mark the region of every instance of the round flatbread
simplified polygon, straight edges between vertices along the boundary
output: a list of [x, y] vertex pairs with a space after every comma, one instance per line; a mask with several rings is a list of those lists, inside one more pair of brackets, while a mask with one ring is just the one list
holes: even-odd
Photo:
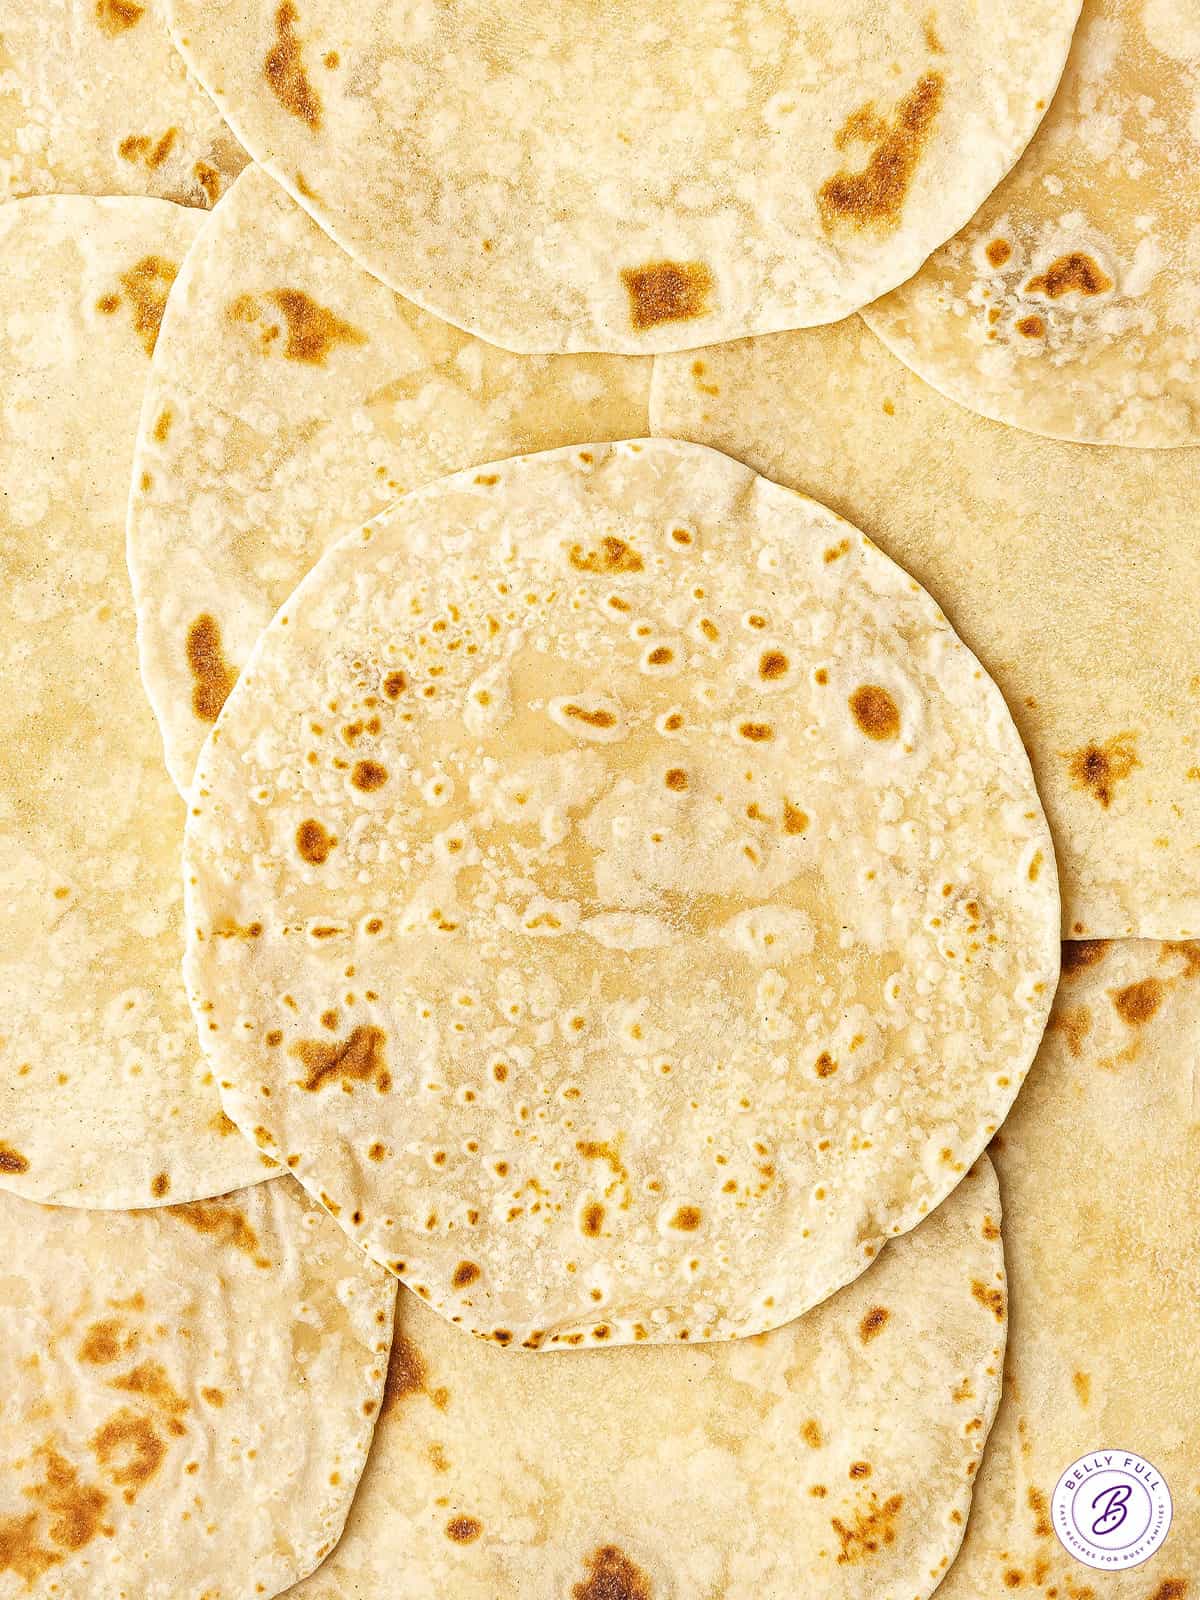
[[1087, 0], [1061, 88], [1025, 157], [964, 230], [931, 259], [916, 277], [865, 313], [874, 330], [920, 375], [955, 400], [983, 414], [1053, 438], [1131, 446], [1176, 446], [1200, 443], [1200, 234], [1193, 193], [1200, 159], [1200, 24], [1194, 0]]
[[469, 464], [567, 443], [645, 434], [650, 360], [624, 357], [519, 357], [485, 345], [394, 295], [360, 268], [258, 167], [243, 174], [193, 249], [175, 285], [156, 348], [143, 411], [129, 520], [129, 555], [138, 612], [142, 672], [162, 728], [169, 767], [181, 791], [190, 783], [199, 748], [259, 633], [291, 590], [333, 539], [381, 509], [402, 491]]
[[1000, 695], [924, 593], [846, 522], [713, 452], [672, 441], [559, 450], [464, 472], [411, 495], [323, 557], [263, 636], [200, 758], [187, 824], [188, 985], [228, 1113], [320, 1197], [363, 1246], [449, 1317], [505, 1345], [725, 1339], [786, 1323], [864, 1270], [885, 1237], [908, 1230], [953, 1188], [1005, 1114], [1040, 1039], [1058, 967], [1058, 899], [1051, 846], [1027, 762]]
[[[1200, 1101], [1196, 1093], [1196, 1061], [1200, 1043], [1200, 944], [1133, 942], [1064, 945], [1062, 986], [1039, 1058], [994, 1150], [1003, 1196], [1012, 1315], [1002, 1404], [979, 1476], [962, 1552], [938, 1600], [977, 1600], [980, 1595], [1102, 1595], [1104, 1600], [1193, 1600], [1200, 1577], [1200, 1454], [1197, 1450], [1195, 1397], [1200, 1384], [1200, 1355], [1191, 1325], [1200, 1294], [1200, 1206], [1194, 1176], [1200, 1168]], [[1089, 1571], [1059, 1542], [1053, 1496], [1060, 1475], [1083, 1457], [1133, 1452], [1147, 1460], [1174, 1502], [1169, 1531], [1150, 1558], [1123, 1570]], [[1134, 1544], [1147, 1515], [1147, 1496], [1129, 1502], [1124, 1543]]]
[[840, 318], [903, 281], [972, 215], [1026, 147], [1059, 80], [1080, 0], [1011, 0], [987, 7], [960, 0], [898, 0], [882, 20], [878, 0], [676, 0], [651, 12], [619, 0], [597, 7], [392, 0], [354, 9], [337, 0], [165, 0], [175, 41], [242, 141], [344, 247], [393, 288], [461, 327], [512, 350], [652, 352]]
[[336, 1227], [289, 1179], [224, 1197], [155, 1211], [99, 1215], [0, 1196], [5, 1243], [6, 1327], [0, 1358], [0, 1596], [5, 1600], [179, 1600], [180, 1595], [267, 1600], [311, 1572], [339, 1538], [363, 1466], [383, 1394], [395, 1284], [350, 1247]]
[[904, 367], [855, 318], [837, 327], [775, 336], [657, 362], [652, 405], [653, 428], [720, 448], [797, 490], [820, 495], [869, 534], [927, 588], [1003, 690], [1030, 757], [1056, 842], [1066, 935], [1182, 937], [1200, 932], [1200, 758], [1195, 641], [1200, 632], [1200, 553], [1193, 510], [1200, 501], [1200, 449], [1157, 453], [1072, 446], [985, 421], [942, 397]]
[[934, 1215], [892, 1245], [860, 1280], [803, 1319], [756, 1340], [685, 1350], [593, 1352], [564, 1363], [479, 1348], [402, 1291], [384, 1412], [344, 1540], [293, 1600], [391, 1600], [401, 1570], [406, 1600], [492, 1600], [498, 1595], [576, 1596], [576, 1600], [681, 1600], [704, 1594], [739, 1600], [786, 1594], [805, 1583], [827, 1600], [859, 1600], [863, 1594], [925, 1598], [937, 1584], [961, 1540], [977, 1464], [999, 1398], [1006, 1300], [996, 1180], [985, 1157]]
[[156, 0], [0, 0], [0, 201], [36, 194], [67, 193], [156, 196], [199, 208], [212, 205], [248, 159], [173, 47]]
[[6, 603], [0, 648], [0, 814], [3, 921], [0, 951], [0, 1186], [46, 1202], [97, 1206], [144, 1206], [220, 1193], [265, 1176], [264, 1162], [224, 1117], [189, 1014], [180, 975], [182, 903], [178, 861], [185, 812], [163, 768], [157, 732], [138, 677], [124, 537], [125, 508], [138, 415], [155, 335], [169, 286], [203, 216], [157, 200], [50, 197], [14, 201], [0, 209], [0, 566]]

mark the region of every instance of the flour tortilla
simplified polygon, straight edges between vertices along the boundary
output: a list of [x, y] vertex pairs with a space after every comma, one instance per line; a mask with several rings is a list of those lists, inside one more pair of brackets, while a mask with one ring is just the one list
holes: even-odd
[[[1197, 1450], [1195, 1397], [1200, 1380], [1200, 1354], [1189, 1322], [1200, 1295], [1200, 1218], [1194, 1176], [1200, 1165], [1200, 1101], [1196, 1093], [1196, 1059], [1200, 1041], [1200, 945], [1132, 942], [1065, 946], [1063, 982], [1043, 1049], [994, 1151], [1004, 1202], [1011, 1313], [1004, 1396], [979, 1479], [962, 1555], [939, 1593], [940, 1600], [969, 1600], [1000, 1594], [1077, 1596], [1089, 1589], [1103, 1600], [1193, 1600], [1200, 1577], [1200, 1454]], [[1087, 1572], [1060, 1546], [1047, 1519], [1048, 1502], [1060, 1474], [1080, 1457], [1102, 1448], [1138, 1452], [1160, 1471], [1175, 1503], [1171, 1532], [1146, 1564], [1120, 1572]]]
[[1025, 157], [967, 227], [906, 285], [864, 313], [873, 327], [914, 370], [952, 398], [985, 415], [1052, 437], [1127, 446], [1175, 446], [1200, 444], [1200, 227], [1195, 206], [1195, 175], [1200, 162], [1200, 22], [1194, 0], [1087, 0], [1062, 86]]
[[156, 0], [0, 0], [0, 200], [45, 193], [148, 195], [199, 207], [211, 205], [246, 162], [246, 156], [172, 46]]
[[462, 473], [413, 494], [328, 553], [268, 628], [202, 754], [188, 812], [188, 987], [228, 1113], [329, 1206], [356, 1239], [447, 1316], [505, 1345], [727, 1339], [785, 1323], [863, 1271], [885, 1237], [908, 1230], [952, 1189], [1006, 1112], [1041, 1036], [1057, 971], [1058, 900], [1051, 847], [1027, 762], [998, 692], [916, 585], [833, 514], [697, 446], [651, 441], [553, 451]]
[[[186, 261], [165, 316], [148, 385], [136, 462], [129, 534], [143, 676], [157, 713], [175, 783], [187, 789], [201, 743], [261, 629], [329, 542], [417, 484], [474, 462], [594, 438], [611, 439], [646, 433], [650, 361], [618, 357], [521, 358], [489, 347], [395, 296], [341, 252], [261, 169], [243, 174]], [[218, 659], [207, 676], [194, 647], [198, 629], [208, 629]]]
[[1182, 937], [1200, 932], [1200, 738], [1195, 640], [1200, 629], [1200, 557], [1194, 509], [1200, 501], [1200, 449], [1159, 454], [1078, 447], [1039, 438], [977, 418], [918, 381], [855, 320], [834, 328], [778, 336], [657, 362], [651, 414], [655, 431], [686, 436], [727, 451], [782, 482], [820, 496], [861, 527], [926, 587], [1002, 688], [1030, 756], [1056, 840], [1066, 935]]
[[996, 1180], [985, 1157], [934, 1215], [886, 1249], [868, 1273], [810, 1315], [758, 1340], [676, 1351], [629, 1350], [544, 1360], [481, 1348], [460, 1335], [402, 1290], [386, 1405], [345, 1537], [328, 1562], [288, 1600], [391, 1600], [401, 1571], [405, 1600], [494, 1600], [494, 1596], [585, 1596], [592, 1600], [681, 1600], [712, 1595], [741, 1600], [812, 1590], [826, 1600], [860, 1600], [864, 1594], [925, 1598], [942, 1575], [962, 1536], [978, 1461], [999, 1395], [1005, 1328], [1005, 1289]]
[[124, 555], [125, 507], [137, 421], [154, 335], [171, 277], [202, 221], [201, 215], [155, 200], [41, 197], [0, 207], [0, 562], [6, 617], [0, 636], [0, 906], [0, 1186], [43, 1201], [90, 1206], [141, 1206], [222, 1193], [266, 1175], [263, 1158], [240, 1139], [224, 1115], [198, 1046], [180, 978], [182, 914], [179, 854], [185, 812], [163, 769], [158, 735], [136, 671], [133, 610]]
[[170, 1600], [205, 1594], [213, 1600], [267, 1600], [312, 1571], [338, 1539], [360, 1475], [383, 1394], [396, 1287], [387, 1275], [368, 1265], [290, 1179], [282, 1179], [219, 1199], [153, 1212], [96, 1215], [0, 1196], [7, 1329], [0, 1353], [0, 1596], [5, 1600]]
[[676, 0], [649, 13], [625, 0], [578, 8], [547, 0], [499, 7], [476, 0], [388, 0], [357, 10], [337, 0], [166, 0], [175, 41], [244, 144], [340, 243], [390, 286], [458, 325], [512, 350], [652, 352], [840, 318], [904, 280], [977, 209], [1024, 149], [1056, 87], [1079, 11], [1079, 0], [1009, 0], [997, 7], [956, 0], [899, 0], [882, 16], [877, 0]]

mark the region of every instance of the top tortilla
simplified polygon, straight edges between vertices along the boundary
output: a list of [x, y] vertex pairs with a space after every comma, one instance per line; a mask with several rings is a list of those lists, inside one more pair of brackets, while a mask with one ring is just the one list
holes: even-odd
[[415, 492], [325, 554], [263, 635], [200, 757], [187, 820], [188, 987], [229, 1115], [324, 1201], [358, 1242], [448, 1316], [501, 1343], [541, 1345], [732, 1338], [780, 1325], [863, 1271], [885, 1237], [908, 1230], [951, 1190], [1005, 1114], [1040, 1038], [1058, 966], [1058, 895], [1049, 838], [1025, 756], [998, 692], [925, 594], [847, 523], [712, 451], [655, 440], [554, 451], [470, 470]]
[[708, 443], [803, 492], [818, 494], [862, 528], [928, 588], [1004, 692], [1030, 756], [1056, 841], [1066, 936], [1186, 937], [1200, 932], [1200, 681], [1194, 649], [1200, 630], [1200, 550], [1194, 515], [1200, 500], [1200, 449], [1160, 453], [1074, 446], [978, 418], [917, 379], [855, 318], [833, 327], [779, 335], [656, 362], [651, 408], [654, 430]]
[[544, 0], [498, 6], [491, 0], [389, 0], [353, 8], [338, 0], [166, 0], [175, 42], [246, 146], [341, 244], [391, 287], [453, 323], [511, 350], [649, 353], [840, 318], [903, 281], [972, 215], [1026, 147], [1059, 80], [1080, 0], [894, 0], [883, 15], [877, 0], [673, 0], [649, 13], [625, 0], [580, 7]]
[[932, 258], [914, 279], [864, 313], [874, 330], [920, 375], [954, 399], [986, 416], [1059, 439], [1131, 446], [1176, 446], [1200, 443], [1200, 223], [1194, 196], [1200, 162], [1200, 18], [1194, 0], [1087, 0], [1062, 86], [1024, 158], [963, 231]]
[[0, 201], [44, 193], [153, 196], [196, 207], [211, 206], [246, 162], [246, 156], [198, 84], [190, 77], [167, 32], [157, 0], [0, 0]]
[[198, 239], [175, 283], [156, 346], [142, 413], [128, 528], [142, 675], [159, 721], [172, 777], [186, 791], [201, 744], [264, 625], [329, 543], [413, 486], [472, 463], [588, 439], [614, 439], [648, 432], [649, 360], [621, 357], [520, 357], [489, 347], [394, 295], [341, 251], [261, 168], [243, 173]]

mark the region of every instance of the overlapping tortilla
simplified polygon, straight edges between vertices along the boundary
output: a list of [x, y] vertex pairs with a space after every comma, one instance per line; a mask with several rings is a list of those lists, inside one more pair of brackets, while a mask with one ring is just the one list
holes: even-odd
[[655, 431], [699, 440], [728, 452], [780, 481], [823, 498], [868, 533], [927, 588], [1003, 690], [1031, 758], [1056, 843], [1066, 936], [1185, 937], [1200, 931], [1200, 682], [1195, 644], [1200, 628], [1200, 554], [1195, 509], [1200, 502], [1200, 449], [1156, 453], [1075, 446], [1032, 436], [973, 416], [914, 377], [855, 319], [840, 326], [751, 341], [657, 361], [651, 414]]
[[448, 1317], [504, 1345], [727, 1339], [786, 1323], [864, 1270], [885, 1238], [911, 1228], [954, 1187], [1006, 1113], [1041, 1037], [1058, 968], [1058, 896], [1050, 842], [1028, 764], [999, 693], [920, 587], [834, 514], [698, 446], [653, 440], [546, 452], [461, 473], [412, 494], [325, 554], [263, 635], [200, 757], [188, 817], [188, 987], [228, 1114], [326, 1203], [353, 1236]]
[[652, 352], [840, 318], [903, 281], [971, 216], [1024, 150], [1057, 86], [1081, 0], [1007, 0], [999, 6], [924, 0], [672, 0], [649, 11], [623, 0], [581, 7], [540, 0], [499, 6], [492, 0], [388, 0], [366, 7], [330, 0], [165, 0], [175, 42], [246, 146], [341, 244], [391, 287], [461, 327], [512, 350]]
[[187, 789], [199, 748], [262, 627], [331, 541], [415, 485], [472, 463], [573, 442], [646, 433], [650, 361], [616, 357], [521, 358], [487, 346], [394, 295], [344, 255], [260, 168], [243, 174], [185, 261], [164, 319], [147, 387], [130, 510], [129, 555], [138, 609], [141, 664], [177, 786]]

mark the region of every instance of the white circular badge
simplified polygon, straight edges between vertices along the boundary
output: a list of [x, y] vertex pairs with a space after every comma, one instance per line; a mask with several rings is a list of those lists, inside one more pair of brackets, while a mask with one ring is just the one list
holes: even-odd
[[1173, 1510], [1171, 1495], [1162, 1474], [1146, 1459], [1130, 1451], [1103, 1449], [1079, 1458], [1061, 1474], [1052, 1496], [1052, 1524], [1058, 1540], [1074, 1558], [1094, 1569], [1116, 1570], [1140, 1566], [1161, 1546], [1170, 1528]]

